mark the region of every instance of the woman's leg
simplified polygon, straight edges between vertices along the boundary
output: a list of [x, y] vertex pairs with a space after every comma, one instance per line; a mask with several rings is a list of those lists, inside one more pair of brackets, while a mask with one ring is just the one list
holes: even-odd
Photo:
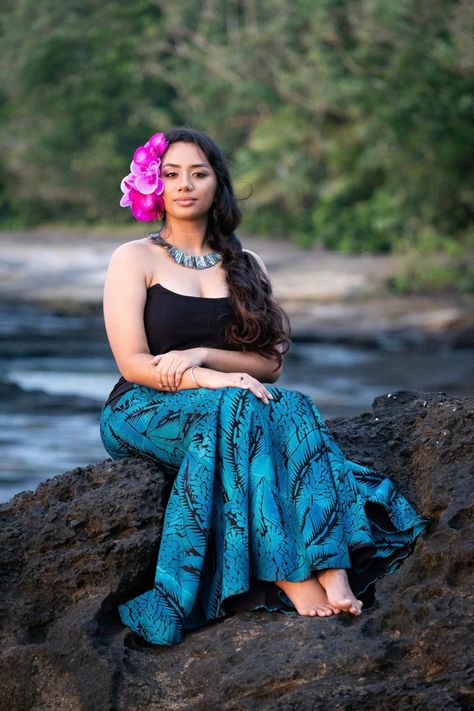
[[[263, 580], [273, 580], [292, 602], [299, 614], [324, 617], [344, 611], [359, 615], [362, 605], [352, 593], [343, 567], [337, 575], [328, 574], [323, 579], [330, 595], [314, 573], [319, 567], [326, 568], [329, 559], [345, 564], [349, 562], [341, 511], [355, 492], [349, 491], [348, 497], [341, 487], [341, 473], [331, 463], [330, 444], [324, 422], [316, 417], [310, 401], [299, 393], [272, 388], [276, 400], [266, 407], [247, 392], [229, 388], [222, 401], [221, 426], [226, 435], [219, 443], [222, 499], [230, 516], [239, 522], [241, 530], [249, 530], [254, 575]], [[341, 463], [341, 453], [334, 446], [333, 459]], [[249, 511], [249, 517], [243, 520], [241, 511]], [[281, 577], [271, 578], [272, 572], [279, 573]]]
[[381, 575], [395, 571], [426, 524], [383, 474], [346, 460], [312, 401], [301, 393], [272, 387], [274, 400], [266, 406], [248, 391], [229, 387], [214, 392], [206, 389], [164, 393], [138, 386], [118, 403], [113, 413], [106, 409], [102, 425], [104, 444], [113, 457], [128, 456], [136, 452], [178, 469], [167, 507], [167, 515], [160, 546], [154, 590], [121, 606], [125, 621], [151, 642], [163, 644], [179, 641], [183, 631], [225, 614], [224, 600], [249, 590], [251, 578], [276, 582], [301, 614], [347, 611], [357, 614], [361, 607], [350, 588], [345, 571], [357, 582], [356, 591], [363, 591]]
[[[370, 486], [382, 484], [381, 489], [385, 489], [389, 480], [367, 468], [347, 461], [313, 403], [300, 393], [272, 387], [274, 399], [268, 408], [257, 403], [255, 407], [261, 415], [247, 430], [256, 433], [251, 446], [239, 446], [242, 452], [255, 452], [258, 456], [250, 459], [250, 487], [254, 495], [262, 487], [267, 491], [254, 506], [254, 520], [259, 522], [251, 528], [257, 537], [262, 530], [262, 537], [258, 547], [262, 564], [266, 545], [264, 538], [269, 541], [278, 524], [288, 532], [277, 544], [283, 551], [288, 540], [291, 548], [291, 526], [278, 505], [274, 506], [270, 498], [280, 499], [284, 510], [286, 502], [291, 502], [300, 535], [292, 536], [299, 544], [304, 543], [311, 568], [311, 575], [300, 583], [290, 565], [286, 565], [290, 577], [274, 580], [295, 606], [300, 615], [325, 616], [343, 611], [360, 616], [363, 604], [356, 596], [351, 588], [346, 570], [351, 563], [349, 551], [374, 551], [374, 544], [358, 483], [354, 475], [359, 475], [365, 484]], [[273, 451], [265, 451], [265, 447], [255, 445], [259, 433], [273, 445]], [[263, 568], [271, 558], [278, 558], [270, 550]], [[267, 515], [272, 525], [260, 525]], [[228, 398], [238, 397], [237, 393], [229, 391]], [[241, 460], [238, 464], [242, 472], [246, 463]], [[255, 401], [244, 396], [249, 405]], [[285, 568], [281, 554], [280, 567]], [[386, 501], [394, 500], [390, 494]]]
[[[136, 386], [112, 408], [104, 408], [101, 420], [101, 432], [104, 445], [113, 458], [140, 455], [155, 460], [161, 465], [174, 470], [174, 478], [166, 507], [158, 554], [153, 588], [119, 605], [118, 610], [122, 621], [149, 642], [156, 644], [171, 644], [181, 641], [184, 630], [200, 626], [207, 620], [220, 616], [219, 581], [214, 574], [213, 537], [211, 533], [214, 515], [213, 505], [216, 442], [219, 404], [223, 392], [192, 389], [175, 393], [164, 393], [142, 386]], [[210, 585], [201, 591], [201, 585]]]

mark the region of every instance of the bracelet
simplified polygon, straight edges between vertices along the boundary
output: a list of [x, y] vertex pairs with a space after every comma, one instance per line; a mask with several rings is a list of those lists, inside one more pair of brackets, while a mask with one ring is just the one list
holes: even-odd
[[201, 366], [199, 366], [195, 365], [191, 367], [190, 372], [191, 377], [195, 384], [200, 388], [201, 386], [196, 379], [194, 375], [194, 369]]

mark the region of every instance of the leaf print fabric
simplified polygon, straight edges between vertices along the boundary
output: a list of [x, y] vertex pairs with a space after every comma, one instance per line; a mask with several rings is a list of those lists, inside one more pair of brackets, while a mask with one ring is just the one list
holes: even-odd
[[[141, 455], [157, 461], [175, 476], [166, 509], [153, 589], [118, 606], [122, 622], [153, 644], [172, 644], [181, 641], [184, 632], [227, 614], [229, 598], [248, 592], [256, 581], [288, 580], [296, 583], [310, 577], [313, 571], [328, 568], [347, 568], [353, 590], [359, 596], [372, 591], [375, 580], [398, 569], [427, 523], [385, 475], [346, 459], [312, 400], [298, 391], [269, 386], [274, 398], [267, 406], [247, 390], [234, 387], [163, 392], [135, 384], [114, 406], [104, 406], [101, 419], [101, 433], [105, 448], [113, 458]], [[293, 607], [281, 590], [277, 598], [281, 603], [266, 608], [287, 611]]]

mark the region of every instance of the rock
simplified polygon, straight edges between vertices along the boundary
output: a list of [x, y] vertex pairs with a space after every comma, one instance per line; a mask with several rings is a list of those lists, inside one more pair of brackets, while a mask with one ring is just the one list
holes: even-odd
[[20, 493], [0, 508], [1, 534], [1, 590], [0, 707], [11, 711], [136, 711], [225, 709], [311, 710], [414, 709], [466, 709], [470, 706], [467, 623], [470, 610], [469, 562], [471, 558], [472, 503], [469, 492], [474, 404], [470, 399], [449, 399], [442, 393], [399, 391], [375, 398], [372, 411], [351, 419], [333, 419], [327, 422], [347, 457], [388, 473], [421, 513], [433, 517], [429, 528], [399, 572], [378, 582], [376, 604], [357, 619], [346, 615], [320, 620], [260, 611], [239, 613], [187, 634], [182, 644], [166, 647], [149, 645], [121, 624], [116, 605], [151, 587], [169, 483], [155, 464], [138, 458], [77, 469], [42, 483], [35, 492]]
[[25, 390], [15, 383], [3, 380], [0, 376], [0, 412], [10, 415], [14, 413], [37, 412], [59, 415], [82, 413], [95, 413], [99, 415], [101, 408], [101, 403], [96, 400], [78, 395], [63, 395], [48, 393], [37, 389]]

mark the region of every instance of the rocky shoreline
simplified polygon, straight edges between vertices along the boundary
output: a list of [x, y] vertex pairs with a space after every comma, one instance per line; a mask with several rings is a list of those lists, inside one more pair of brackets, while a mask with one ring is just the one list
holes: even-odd
[[189, 634], [179, 646], [159, 647], [147, 644], [122, 625], [115, 610], [118, 603], [151, 587], [168, 485], [158, 466], [141, 459], [103, 462], [49, 479], [32, 492], [21, 493], [0, 508], [1, 608], [0, 707], [14, 711], [90, 711], [273, 710], [306, 709], [331, 711], [434, 709], [466, 710], [473, 703], [468, 638], [468, 618], [472, 608], [472, 502], [469, 498], [472, 457], [473, 399], [449, 398], [442, 393], [399, 391], [375, 398], [371, 411], [354, 418], [327, 421], [346, 457], [388, 473], [420, 512], [432, 518], [430, 526], [401, 570], [377, 583], [377, 602], [359, 618], [340, 617], [321, 620], [256, 611], [237, 614]]

